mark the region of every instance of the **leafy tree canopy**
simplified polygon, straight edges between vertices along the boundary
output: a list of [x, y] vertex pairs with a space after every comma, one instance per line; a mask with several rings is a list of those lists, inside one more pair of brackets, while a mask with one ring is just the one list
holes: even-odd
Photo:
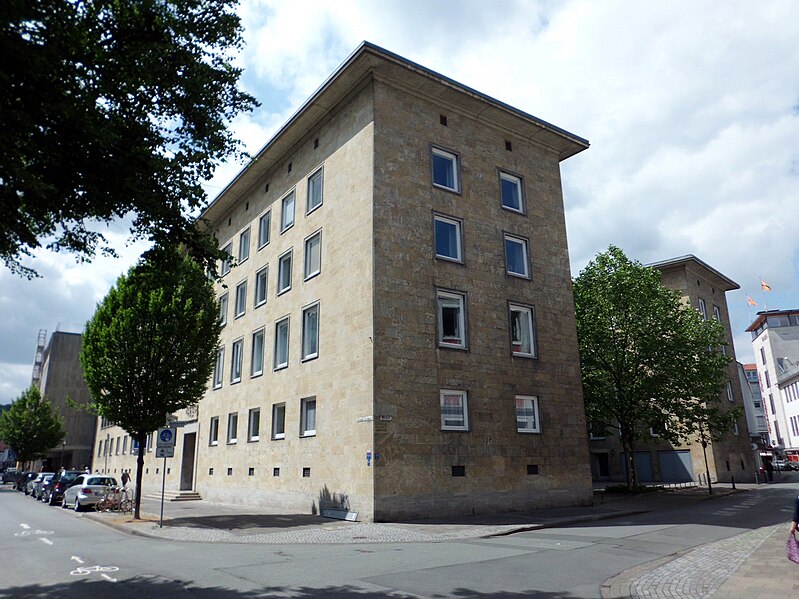
[[0, 3], [0, 153], [0, 257], [11, 271], [31, 278], [37, 272], [21, 264], [21, 259], [43, 244], [49, 249], [74, 252], [79, 259], [88, 260], [98, 251], [114, 254], [96, 225], [132, 214], [132, 237], [182, 244], [209, 268], [222, 256], [212, 240], [199, 232], [189, 215], [208, 201], [199, 182], [210, 179], [219, 160], [240, 154], [239, 144], [225, 127], [236, 115], [257, 105], [253, 97], [236, 89], [241, 70], [232, 66], [232, 52], [242, 47], [240, 19], [234, 12], [239, 0], [5, 0]]
[[61, 442], [65, 435], [63, 420], [53, 407], [49, 400], [42, 396], [38, 387], [32, 385], [13, 402], [8, 410], [0, 412], [0, 438], [12, 448], [20, 462], [24, 463], [44, 457], [50, 449], [54, 448]]
[[588, 419], [595, 426], [616, 431], [628, 456], [632, 456], [636, 442], [650, 438], [650, 427], [671, 443], [688, 441], [698, 432], [700, 423], [720, 434], [731, 424], [730, 416], [718, 407], [719, 396], [724, 384], [724, 373], [728, 358], [719, 350], [725, 343], [723, 326], [714, 320], [704, 320], [697, 310], [683, 303], [679, 293], [662, 286], [660, 271], [629, 260], [619, 248], [611, 246], [606, 252], [598, 254], [573, 282], [584, 395]]
[[175, 249], [159, 247], [148, 253], [126, 276], [122, 276], [97, 308], [84, 333], [81, 360], [86, 381], [92, 396], [92, 408], [100, 415], [124, 428], [139, 442], [136, 503], [135, 514], [139, 518], [139, 504], [146, 435], [165, 424], [167, 415], [197, 403], [204, 393], [214, 365], [221, 328], [217, 303], [212, 284], [194, 260]]

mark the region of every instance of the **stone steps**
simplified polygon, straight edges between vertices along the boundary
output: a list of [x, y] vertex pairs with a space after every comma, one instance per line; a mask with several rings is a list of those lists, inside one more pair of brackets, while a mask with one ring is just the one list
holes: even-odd
[[[164, 500], [173, 502], [182, 501], [197, 501], [202, 500], [201, 495], [195, 491], [183, 491], [165, 490], [164, 495]], [[161, 497], [161, 492], [156, 493], [150, 493], [143, 496], [146, 498], [160, 501]]]

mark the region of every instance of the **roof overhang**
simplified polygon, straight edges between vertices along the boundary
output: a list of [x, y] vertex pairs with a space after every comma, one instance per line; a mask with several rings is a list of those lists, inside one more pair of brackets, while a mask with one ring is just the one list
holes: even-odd
[[648, 264], [645, 265], [663, 271], [682, 269], [688, 270], [710, 281], [715, 286], [725, 291], [735, 290], [740, 289], [740, 285], [728, 277], [724, 275], [700, 259], [693, 255], [687, 255]]

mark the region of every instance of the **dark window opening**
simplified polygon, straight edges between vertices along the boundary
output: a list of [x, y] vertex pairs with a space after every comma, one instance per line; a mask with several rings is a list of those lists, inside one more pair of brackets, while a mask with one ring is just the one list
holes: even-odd
[[280, 468], [276, 467], [274, 468], [273, 469], [273, 477], [279, 477], [280, 475]]
[[310, 477], [311, 475], [311, 469], [308, 467], [304, 467], [302, 471], [302, 476], [305, 477]]
[[455, 477], [465, 477], [465, 466], [452, 466], [452, 476]]
[[248, 476], [253, 476], [255, 471], [256, 470], [252, 467], [251, 466], [248, 470]]
[[527, 474], [530, 475], [535, 475], [539, 474], [539, 466], [536, 464], [528, 464], [527, 467]]
[[444, 126], [447, 126], [447, 118], [445, 115], [441, 114], [440, 117], [440, 124]]
[[512, 151], [512, 145], [511, 141], [506, 140], [505, 143], [505, 149], [508, 151]]

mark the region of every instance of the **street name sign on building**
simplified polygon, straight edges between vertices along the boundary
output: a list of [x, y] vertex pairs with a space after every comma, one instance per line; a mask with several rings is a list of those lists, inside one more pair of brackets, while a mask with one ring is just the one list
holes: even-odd
[[174, 446], [163, 446], [161, 447], [156, 447], [156, 458], [174, 458]]

